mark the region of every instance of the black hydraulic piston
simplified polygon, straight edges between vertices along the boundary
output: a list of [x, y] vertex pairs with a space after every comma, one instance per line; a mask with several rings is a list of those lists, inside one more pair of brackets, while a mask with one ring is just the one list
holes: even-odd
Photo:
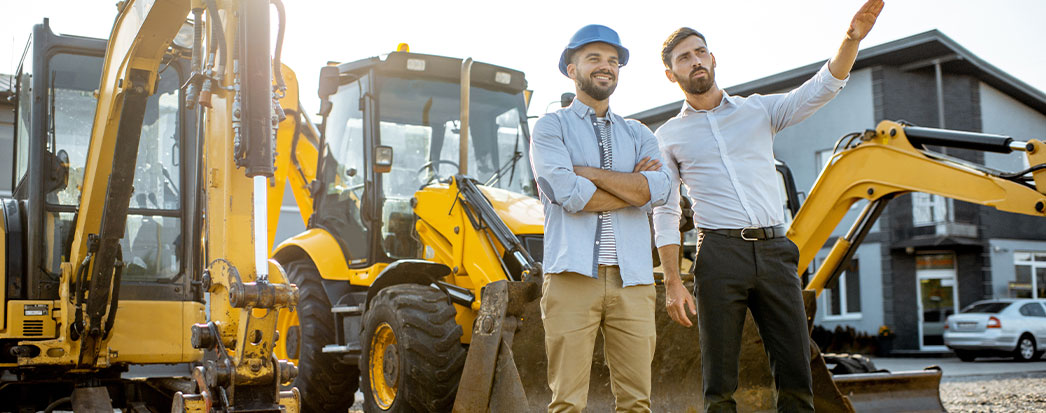
[[274, 163], [272, 143], [273, 119], [272, 68], [270, 60], [270, 48], [269, 29], [270, 13], [268, 0], [244, 0], [239, 23], [239, 68], [241, 79], [241, 144], [246, 145], [244, 163], [247, 176], [274, 176]]
[[907, 126], [904, 131], [910, 142], [917, 147], [928, 145], [967, 149], [990, 152], [1005, 153], [1012, 153], [1011, 145], [1014, 141], [1012, 137], [991, 134], [921, 127]]

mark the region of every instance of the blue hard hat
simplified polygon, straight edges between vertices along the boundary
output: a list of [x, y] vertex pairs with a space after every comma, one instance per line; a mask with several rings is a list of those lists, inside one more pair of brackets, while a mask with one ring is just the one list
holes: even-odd
[[562, 74], [569, 77], [567, 70], [568, 61], [571, 53], [584, 46], [590, 43], [600, 42], [609, 44], [617, 48], [619, 55], [619, 63], [622, 67], [627, 63], [629, 55], [628, 49], [621, 45], [618, 33], [611, 28], [601, 25], [593, 24], [582, 27], [575, 33], [561, 55], [559, 63], [559, 68]]

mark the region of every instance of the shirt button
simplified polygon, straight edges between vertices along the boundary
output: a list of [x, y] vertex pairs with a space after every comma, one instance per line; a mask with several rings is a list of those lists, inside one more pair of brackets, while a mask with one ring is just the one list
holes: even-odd
[[598, 245], [601, 243], [598, 241], [596, 241], [595, 244]]

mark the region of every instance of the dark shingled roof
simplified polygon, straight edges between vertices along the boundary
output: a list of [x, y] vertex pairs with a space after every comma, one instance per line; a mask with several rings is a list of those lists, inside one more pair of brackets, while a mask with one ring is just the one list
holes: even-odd
[[[1046, 94], [981, 59], [938, 30], [932, 30], [898, 40], [861, 50], [855, 63], [854, 70], [881, 65], [919, 67], [932, 65], [934, 59], [940, 59], [942, 70], [948, 73], [966, 74], [975, 77], [1019, 101], [1046, 115]], [[728, 94], [746, 96], [755, 93], [770, 93], [798, 86], [813, 75], [828, 60], [824, 60], [770, 76], [726, 88]], [[684, 102], [679, 100], [628, 116], [648, 124], [664, 121], [676, 115]]]

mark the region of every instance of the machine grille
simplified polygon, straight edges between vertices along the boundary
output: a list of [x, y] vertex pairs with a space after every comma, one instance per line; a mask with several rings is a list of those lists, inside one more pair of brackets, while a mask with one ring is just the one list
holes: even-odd
[[26, 320], [23, 324], [23, 330], [22, 332], [23, 336], [43, 336], [44, 324], [43, 320]]

